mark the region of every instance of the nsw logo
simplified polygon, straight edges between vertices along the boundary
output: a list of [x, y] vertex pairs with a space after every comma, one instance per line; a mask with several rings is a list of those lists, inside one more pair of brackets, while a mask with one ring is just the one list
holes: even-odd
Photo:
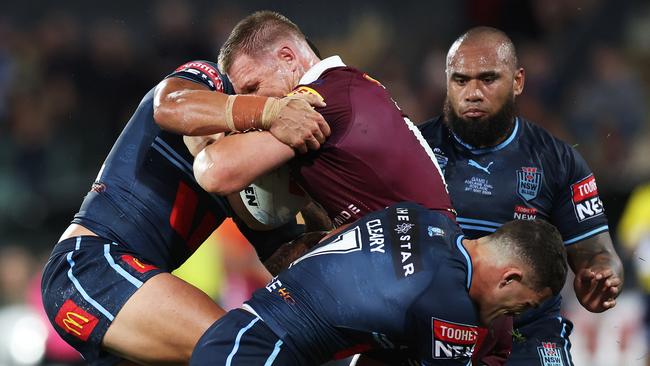
[[571, 186], [572, 194], [572, 200], [576, 217], [579, 223], [581, 222], [594, 217], [602, 215], [604, 212], [604, 208], [601, 200], [600, 200], [594, 176], [592, 174]]
[[536, 167], [522, 167], [521, 170], [516, 171], [518, 181], [517, 184], [517, 192], [520, 197], [527, 201], [534, 199], [538, 194], [542, 183], [543, 173], [541, 170]]
[[434, 359], [461, 360], [469, 362], [472, 356], [478, 338], [479, 330], [477, 326], [455, 323], [435, 318], [432, 317], [432, 330], [433, 334], [432, 341], [432, 356]]
[[553, 342], [541, 342], [541, 346], [537, 347], [537, 348], [541, 363], [544, 366], [564, 366], [564, 362], [561, 355], [561, 352], [557, 344]]

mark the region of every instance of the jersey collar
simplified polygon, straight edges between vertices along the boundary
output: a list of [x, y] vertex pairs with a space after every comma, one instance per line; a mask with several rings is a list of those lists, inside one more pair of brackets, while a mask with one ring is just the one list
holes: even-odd
[[515, 125], [509, 137], [504, 141], [497, 145], [493, 147], [485, 148], [477, 148], [466, 143], [461, 140], [455, 133], [451, 132], [452, 135], [456, 141], [467, 149], [474, 154], [482, 154], [487, 152], [491, 152], [500, 150], [504, 148], [512, 142], [515, 138], [518, 132], [519, 126], [519, 118], [515, 116]]
[[344, 67], [346, 66], [342, 61], [340, 57], [335, 55], [322, 60], [316, 64], [311, 67], [302, 77], [298, 83], [302, 85], [310, 84], [317, 80], [326, 70], [337, 67]]

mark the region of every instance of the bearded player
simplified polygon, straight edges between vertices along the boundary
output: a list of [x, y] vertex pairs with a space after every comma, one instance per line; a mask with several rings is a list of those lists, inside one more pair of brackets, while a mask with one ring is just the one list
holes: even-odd
[[[487, 27], [469, 29], [452, 44], [447, 55], [447, 95], [445, 114], [421, 125], [422, 132], [436, 155], [449, 185], [451, 196], [459, 215], [457, 220], [468, 237], [476, 238], [492, 233], [505, 222], [514, 219], [544, 219], [554, 224], [562, 235], [567, 249], [569, 264], [576, 276], [573, 284], [576, 296], [585, 309], [598, 313], [614, 307], [623, 282], [623, 270], [621, 262], [613, 247], [606, 218], [594, 176], [587, 164], [575, 149], [524, 118], [515, 114], [515, 98], [523, 92], [525, 76], [524, 70], [518, 63], [515, 47], [509, 37], [500, 30]], [[516, 318], [513, 325], [501, 327], [502, 354], [485, 357], [482, 362], [492, 365], [503, 364], [508, 356], [507, 350], [512, 343], [512, 353], [507, 361], [507, 365], [571, 365], [569, 336], [574, 325], [560, 314], [561, 296], [555, 296], [537, 309], [529, 311]]]

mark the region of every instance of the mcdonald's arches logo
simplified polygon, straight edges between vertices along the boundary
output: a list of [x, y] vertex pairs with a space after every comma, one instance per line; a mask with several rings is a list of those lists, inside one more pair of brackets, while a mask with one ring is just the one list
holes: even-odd
[[64, 302], [64, 303], [55, 317], [55, 323], [65, 331], [70, 334], [86, 342], [88, 338], [93, 330], [99, 322], [97, 318], [80, 308], [76, 303], [69, 299]]
[[149, 264], [144, 263], [142, 262], [137, 258], [130, 255], [122, 255], [121, 257], [123, 261], [140, 273], [145, 273], [149, 271], [157, 268], [156, 266]]

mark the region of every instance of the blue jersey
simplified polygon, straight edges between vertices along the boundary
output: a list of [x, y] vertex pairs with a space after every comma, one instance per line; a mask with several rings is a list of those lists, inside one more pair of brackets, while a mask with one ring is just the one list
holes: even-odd
[[[444, 174], [453, 205], [458, 214], [457, 220], [466, 236], [474, 238], [492, 233], [505, 222], [515, 219], [544, 219], [555, 225], [562, 235], [566, 246], [607, 231], [608, 225], [593, 173], [578, 152], [543, 129], [521, 118], [517, 118], [512, 133], [504, 142], [493, 148], [477, 149], [466, 145], [445, 126], [442, 116], [419, 125], [423, 135], [431, 147]], [[559, 311], [559, 297], [546, 303], [539, 311]], [[527, 316], [535, 316], [535, 310], [527, 312]]]
[[478, 315], [468, 293], [471, 282], [471, 260], [463, 245], [460, 227], [447, 216], [411, 203], [399, 203], [384, 210], [372, 213], [356, 222], [340, 235], [331, 238], [297, 260], [267, 286], [255, 292], [251, 300], [246, 303], [306, 364], [319, 364], [326, 360], [368, 350], [406, 350], [411, 356], [431, 364], [466, 365], [470, 359], [478, 336]]
[[[73, 222], [84, 226], [100, 236], [118, 243], [140, 255], [141, 259], [169, 272], [182, 264], [225, 218], [232, 216], [232, 210], [224, 198], [209, 194], [202, 189], [195, 180], [192, 167], [193, 157], [183, 143], [182, 136], [161, 130], [153, 119], [153, 88], [144, 97], [112, 148]], [[192, 61], [181, 66], [168, 77], [179, 77], [202, 84], [211, 90], [231, 94], [233, 90], [229, 80], [218, 71], [216, 64], [205, 61]], [[289, 240], [298, 231], [294, 227], [280, 229], [288, 235], [253, 235], [252, 231], [239, 225], [250, 240], [266, 249], [267, 241]]]

